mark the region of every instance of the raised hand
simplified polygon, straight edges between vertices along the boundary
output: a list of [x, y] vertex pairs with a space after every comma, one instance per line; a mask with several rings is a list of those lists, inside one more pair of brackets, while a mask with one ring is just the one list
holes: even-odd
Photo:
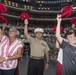
[[5, 23], [3, 23], [3, 27], [4, 31], [7, 24]]
[[25, 26], [26, 25], [28, 25], [28, 20], [26, 18], [24, 21]]
[[75, 28], [75, 24], [72, 24], [71, 28], [72, 26], [73, 30]]
[[57, 17], [57, 21], [60, 22], [61, 22], [62, 18], [61, 20], [61, 15], [58, 14]]
[[7, 24], [5, 23], [3, 23], [4, 28]]

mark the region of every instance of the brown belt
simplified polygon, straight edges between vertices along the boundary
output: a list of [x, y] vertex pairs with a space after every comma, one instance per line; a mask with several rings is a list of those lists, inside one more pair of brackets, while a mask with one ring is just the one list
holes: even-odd
[[30, 58], [37, 59], [44, 59], [44, 57], [40, 57], [30, 56]]

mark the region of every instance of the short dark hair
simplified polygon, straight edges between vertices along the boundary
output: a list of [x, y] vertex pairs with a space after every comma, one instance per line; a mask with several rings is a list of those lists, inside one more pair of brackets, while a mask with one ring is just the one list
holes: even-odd
[[72, 28], [71, 27], [68, 31], [69, 32], [71, 32], [72, 29], [75, 34], [75, 30]]
[[[64, 37], [66, 39], [68, 35], [74, 34], [75, 35], [75, 30], [72, 28], [70, 28], [66, 33]], [[74, 32], [70, 31], [73, 30]]]

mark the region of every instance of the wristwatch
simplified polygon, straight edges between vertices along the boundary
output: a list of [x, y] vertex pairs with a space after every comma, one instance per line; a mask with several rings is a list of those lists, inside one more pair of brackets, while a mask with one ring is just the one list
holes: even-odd
[[5, 57], [6, 62], [8, 59], [8, 57]]

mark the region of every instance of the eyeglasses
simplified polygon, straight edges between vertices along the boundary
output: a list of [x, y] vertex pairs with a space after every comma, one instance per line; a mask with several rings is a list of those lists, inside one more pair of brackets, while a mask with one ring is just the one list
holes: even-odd
[[9, 30], [9, 32], [17, 32], [14, 30]]

